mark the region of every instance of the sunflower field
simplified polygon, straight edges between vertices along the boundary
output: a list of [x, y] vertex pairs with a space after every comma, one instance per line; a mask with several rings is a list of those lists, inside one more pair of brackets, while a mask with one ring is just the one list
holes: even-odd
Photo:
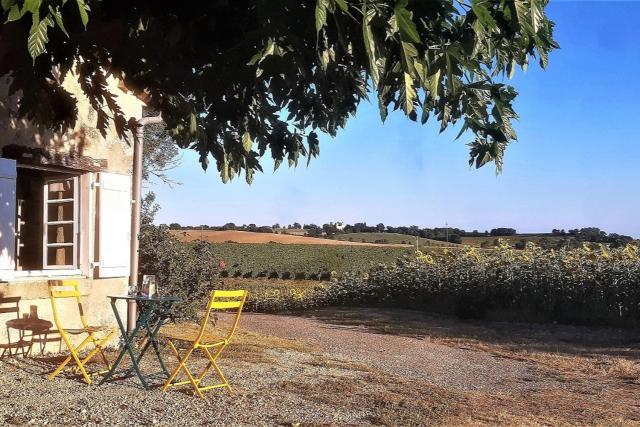
[[546, 250], [529, 243], [524, 250], [515, 250], [504, 242], [494, 251], [482, 251], [469, 247], [459, 251], [447, 251], [405, 258], [392, 265], [380, 265], [364, 275], [344, 274], [336, 279], [317, 296], [319, 305], [345, 305], [390, 306], [439, 312], [467, 318], [494, 318], [504, 320], [543, 321], [556, 321], [564, 323], [619, 326], [640, 326], [640, 252], [637, 246], [629, 245], [623, 248], [611, 249], [604, 246], [592, 247], [586, 245], [578, 249]]

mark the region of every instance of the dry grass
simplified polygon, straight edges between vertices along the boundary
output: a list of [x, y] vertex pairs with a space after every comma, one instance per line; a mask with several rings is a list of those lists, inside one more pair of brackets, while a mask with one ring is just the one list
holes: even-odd
[[214, 243], [223, 243], [227, 242], [261, 244], [275, 243], [284, 244], [294, 244], [356, 246], [395, 247], [411, 247], [411, 244], [380, 244], [364, 242], [353, 242], [329, 239], [309, 237], [289, 234], [262, 233], [243, 231], [180, 230], [171, 230], [170, 233], [183, 242], [191, 242], [199, 240]]
[[331, 369], [338, 369], [350, 371], [355, 372], [374, 372], [375, 370], [365, 364], [347, 360], [343, 360], [331, 358], [326, 358], [318, 357], [308, 363], [309, 365], [317, 367], [321, 367]]
[[[264, 335], [245, 330], [239, 329], [231, 340], [229, 345], [221, 355], [221, 359], [254, 363], [264, 363], [268, 364], [277, 363], [276, 359], [273, 355], [267, 354], [267, 350], [291, 350], [304, 353], [310, 353], [318, 350], [317, 348], [303, 341], [289, 339], [272, 336]], [[186, 335], [197, 335], [200, 325], [189, 323], [181, 323], [165, 328], [168, 330], [181, 330]], [[229, 318], [223, 318], [220, 323], [228, 323]], [[216, 329], [211, 328], [213, 332]], [[225, 326], [220, 329], [224, 330]]]
[[609, 365], [606, 369], [606, 375], [612, 378], [620, 379], [634, 382], [640, 384], [640, 363], [634, 361], [623, 359], [614, 359]]
[[368, 422], [381, 425], [502, 425], [536, 426], [549, 425], [638, 425], [640, 418], [637, 396], [631, 389], [614, 387], [601, 389], [587, 385], [581, 390], [559, 389], [543, 390], [525, 394], [501, 393], [496, 395], [476, 392], [452, 391], [437, 387], [423, 381], [407, 380], [370, 370], [355, 376], [327, 376], [310, 382], [284, 381], [280, 386], [285, 390], [307, 399], [343, 410], [348, 409], [368, 408], [370, 412]]
[[422, 425], [441, 424], [464, 408], [467, 403], [464, 397], [422, 382], [408, 381], [378, 373], [369, 372], [355, 377], [326, 377], [310, 383], [284, 381], [280, 386], [285, 390], [316, 402], [342, 409], [350, 409], [354, 410], [366, 408], [370, 411], [368, 422], [381, 425]]

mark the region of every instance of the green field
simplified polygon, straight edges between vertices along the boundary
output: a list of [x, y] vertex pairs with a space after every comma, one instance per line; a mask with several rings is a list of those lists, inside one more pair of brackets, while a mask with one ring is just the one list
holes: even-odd
[[226, 274], [231, 277], [265, 277], [321, 279], [334, 270], [338, 273], [347, 272], [367, 272], [371, 267], [381, 263], [393, 263], [399, 258], [412, 253], [413, 248], [333, 245], [285, 244], [270, 243], [262, 244], [210, 243], [217, 259], [224, 260]]
[[559, 236], [553, 236], [545, 234], [518, 234], [511, 236], [503, 236], [499, 237], [493, 236], [466, 236], [461, 238], [464, 245], [467, 245], [479, 247], [482, 245], [489, 247], [494, 247], [496, 239], [501, 239], [512, 245], [522, 241], [530, 242], [540, 244], [540, 241], [544, 239], [549, 242], [557, 242], [563, 239], [571, 239], [571, 238]]
[[[336, 240], [359, 242], [398, 244], [409, 244], [415, 247], [416, 237], [408, 235], [395, 233], [368, 233], [357, 233], [339, 234], [335, 236]], [[456, 244], [423, 238], [419, 238], [419, 245], [420, 249], [434, 247], [457, 246]]]

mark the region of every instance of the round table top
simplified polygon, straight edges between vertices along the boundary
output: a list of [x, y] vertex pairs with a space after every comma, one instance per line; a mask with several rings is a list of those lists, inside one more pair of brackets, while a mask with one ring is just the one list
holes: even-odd
[[51, 328], [53, 325], [51, 322], [43, 319], [35, 318], [20, 318], [18, 319], [13, 319], [6, 322], [6, 326], [13, 329], [22, 330], [26, 330], [35, 332], [40, 331], [45, 331]]

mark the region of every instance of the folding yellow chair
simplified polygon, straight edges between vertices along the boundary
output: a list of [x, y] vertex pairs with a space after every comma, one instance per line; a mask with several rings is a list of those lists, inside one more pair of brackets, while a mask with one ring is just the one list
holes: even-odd
[[[107, 342], [114, 336], [115, 330], [105, 326], [90, 326], [87, 321], [82, 305], [80, 297], [79, 284], [77, 280], [49, 281], [50, 296], [55, 324], [61, 337], [70, 351], [70, 355], [62, 362], [58, 368], [49, 375], [49, 380], [55, 378], [72, 360], [75, 361], [74, 371], [82, 374], [87, 384], [91, 384], [91, 379], [85, 368], [85, 366], [98, 352], [107, 368], [106, 370], [94, 373], [91, 375], [101, 374], [106, 372], [110, 369], [110, 365], [103, 351], [104, 345]], [[81, 326], [77, 328], [68, 328], [63, 325], [59, 313], [58, 301], [64, 299], [75, 299], [79, 311], [80, 323]], [[95, 347], [84, 358], [80, 359], [79, 352], [90, 343]], [[71, 336], [86, 335], [88, 336], [76, 347], [71, 341]], [[96, 333], [104, 333], [105, 335], [102, 339], [98, 339]]]
[[[163, 388], [164, 392], [171, 386], [177, 386], [187, 384], [191, 384], [198, 396], [203, 397], [203, 391], [215, 388], [225, 387], [231, 392], [231, 387], [217, 363], [217, 359], [229, 343], [237, 328], [242, 310], [247, 296], [247, 290], [214, 290], [211, 294], [204, 317], [199, 329], [190, 331], [184, 328], [177, 329], [168, 327], [160, 330], [160, 336], [167, 339], [171, 349], [178, 359], [179, 363], [168, 379]], [[212, 311], [216, 311], [225, 310], [235, 314], [227, 335], [223, 337], [209, 333], [207, 329]], [[196, 378], [187, 367], [187, 361], [195, 350], [200, 350], [209, 361], [206, 366]], [[205, 386], [201, 385], [204, 377], [212, 366], [221, 383]], [[172, 340], [187, 344], [184, 354], [180, 355]], [[184, 372], [188, 380], [174, 383], [173, 381], [180, 371]]]

